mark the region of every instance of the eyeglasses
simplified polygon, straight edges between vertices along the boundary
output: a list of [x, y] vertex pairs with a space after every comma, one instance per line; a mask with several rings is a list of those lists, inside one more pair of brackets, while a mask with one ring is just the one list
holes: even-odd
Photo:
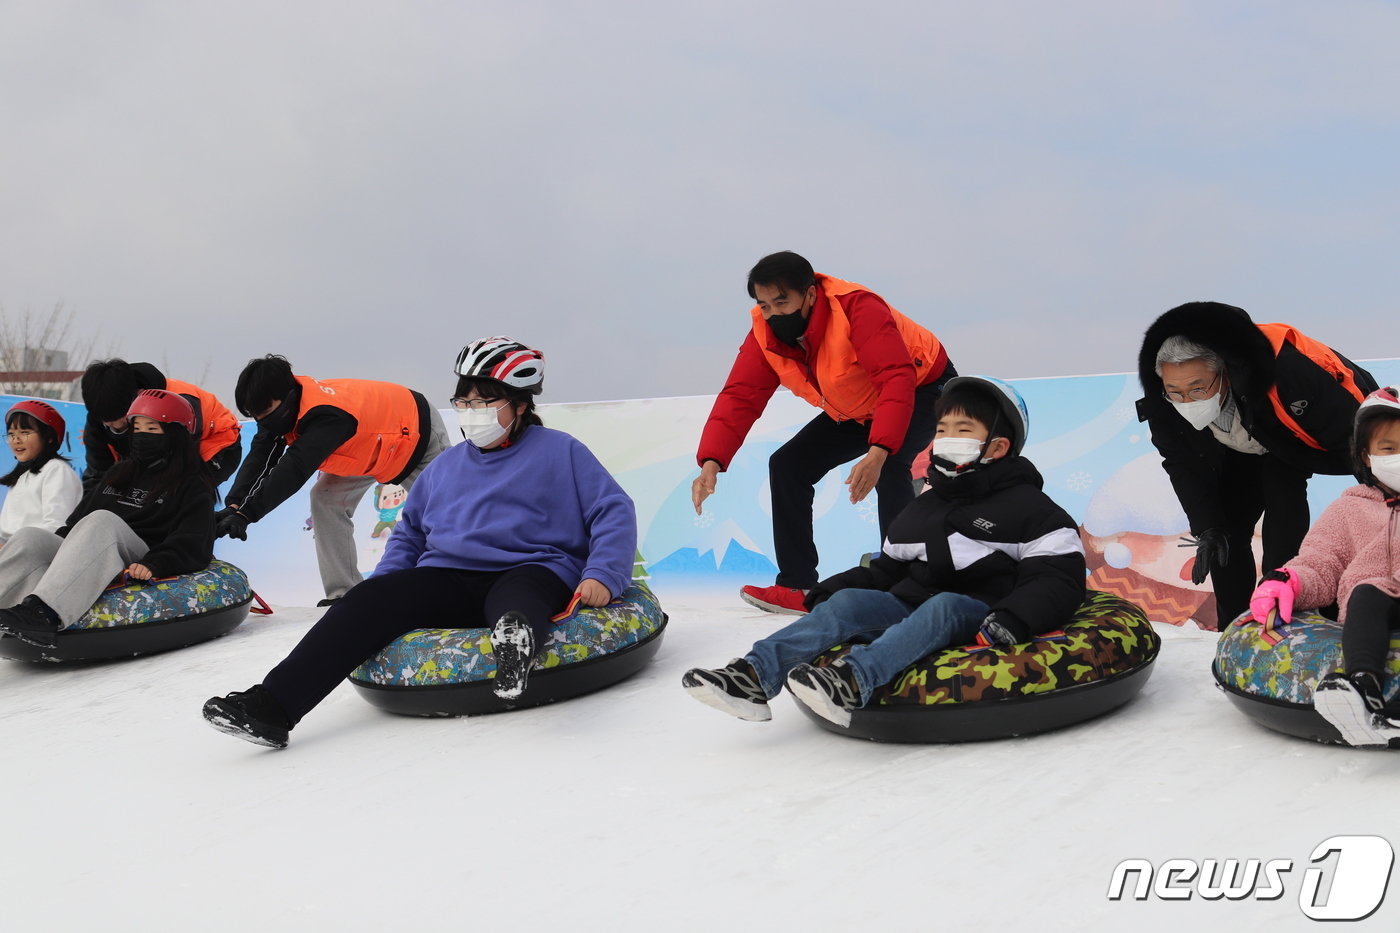
[[1164, 392], [1163, 395], [1169, 402], [1184, 403], [1191, 401], [1202, 401], [1212, 396], [1221, 379], [1221, 373], [1217, 373], [1215, 379], [1207, 386], [1190, 389], [1184, 393], [1170, 392]]
[[479, 398], [471, 399], [460, 397], [453, 397], [449, 400], [453, 408], [461, 410], [499, 410], [507, 400], [500, 398]]
[[32, 430], [19, 430], [6, 433], [7, 440], [11, 442], [22, 441], [26, 441], [36, 435], [37, 432]]

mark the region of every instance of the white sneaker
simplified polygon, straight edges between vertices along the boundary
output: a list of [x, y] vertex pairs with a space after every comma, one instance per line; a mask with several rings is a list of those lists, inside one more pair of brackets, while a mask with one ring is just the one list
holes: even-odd
[[1376, 708], [1380, 698], [1365, 696], [1350, 679], [1340, 672], [1334, 672], [1322, 678], [1314, 688], [1313, 699], [1314, 707], [1320, 715], [1337, 729], [1346, 743], [1354, 747], [1388, 747], [1391, 738], [1400, 738], [1400, 729]]

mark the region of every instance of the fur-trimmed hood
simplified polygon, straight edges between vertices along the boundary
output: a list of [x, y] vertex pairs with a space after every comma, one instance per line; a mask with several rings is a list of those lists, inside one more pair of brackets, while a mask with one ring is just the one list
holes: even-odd
[[1170, 337], [1181, 336], [1216, 352], [1224, 361], [1232, 390], [1237, 397], [1258, 398], [1272, 388], [1276, 375], [1276, 357], [1269, 341], [1243, 309], [1218, 302], [1191, 302], [1174, 308], [1160, 316], [1146, 331], [1139, 356], [1139, 377], [1145, 394], [1149, 397], [1160, 396], [1163, 391], [1162, 379], [1156, 372], [1156, 355], [1162, 344]]

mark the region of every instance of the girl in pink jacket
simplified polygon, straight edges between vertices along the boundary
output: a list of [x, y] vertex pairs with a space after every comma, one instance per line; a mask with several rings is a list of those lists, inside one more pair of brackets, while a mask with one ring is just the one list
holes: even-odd
[[1326, 509], [1305, 537], [1298, 556], [1266, 575], [1251, 597], [1251, 615], [1262, 625], [1275, 608], [1281, 621], [1289, 621], [1293, 608], [1316, 608], [1335, 602], [1340, 609], [1344, 670], [1327, 674], [1314, 687], [1314, 707], [1353, 746], [1387, 746], [1389, 738], [1400, 737], [1400, 724], [1392, 720], [1386, 708], [1383, 686], [1392, 629], [1400, 629], [1400, 431], [1400, 394], [1394, 386], [1372, 392], [1357, 409], [1352, 442], [1354, 467], [1360, 485], [1349, 487]]

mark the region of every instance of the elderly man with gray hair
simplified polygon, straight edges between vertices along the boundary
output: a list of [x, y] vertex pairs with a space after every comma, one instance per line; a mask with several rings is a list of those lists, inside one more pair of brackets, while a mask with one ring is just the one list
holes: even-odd
[[1256, 324], [1243, 309], [1216, 302], [1192, 302], [1167, 311], [1147, 329], [1139, 357], [1139, 375], [1146, 396], [1137, 403], [1139, 420], [1146, 421], [1198, 547], [1191, 581], [1198, 585], [1211, 575], [1220, 630], [1245, 611], [1258, 576], [1252, 548], [1253, 531], [1262, 516], [1263, 570], [1273, 570], [1295, 556], [1310, 523], [1306, 483], [1312, 474], [1351, 474], [1350, 435], [1356, 407], [1377, 385], [1371, 374], [1336, 352], [1285, 324]]

